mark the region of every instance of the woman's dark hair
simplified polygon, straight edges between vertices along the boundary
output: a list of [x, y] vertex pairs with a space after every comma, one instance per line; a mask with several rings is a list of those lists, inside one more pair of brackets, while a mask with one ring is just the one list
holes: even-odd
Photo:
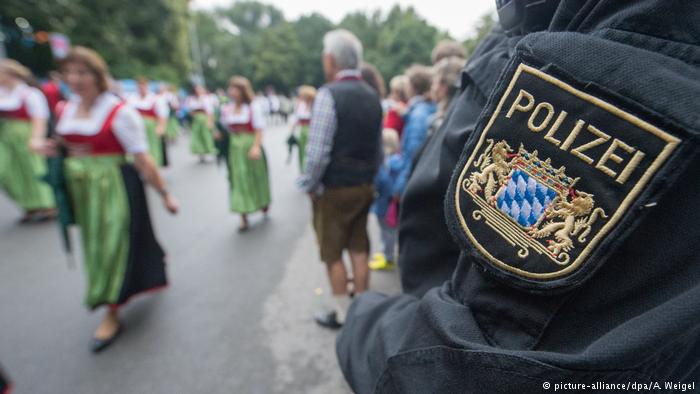
[[376, 91], [380, 98], [384, 98], [386, 94], [385, 82], [381, 74], [378, 70], [374, 65], [369, 63], [363, 62], [360, 67], [361, 74], [363, 80], [367, 83]]

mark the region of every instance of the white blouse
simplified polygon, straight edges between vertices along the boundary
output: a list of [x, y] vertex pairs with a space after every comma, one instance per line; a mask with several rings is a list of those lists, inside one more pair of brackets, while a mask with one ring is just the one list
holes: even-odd
[[311, 120], [311, 109], [304, 100], [299, 100], [295, 109], [293, 121], [295, 122], [301, 120]]
[[45, 119], [49, 119], [49, 108], [45, 97], [39, 89], [20, 83], [11, 90], [0, 88], [0, 110], [5, 111], [12, 111], [17, 110], [24, 104], [30, 117], [34, 118]]
[[235, 113], [235, 103], [230, 103], [221, 106], [221, 123], [225, 125], [238, 124], [246, 124], [249, 122], [252, 110], [252, 124], [254, 129], [261, 130], [265, 127], [265, 120], [259, 106], [256, 105], [242, 104], [239, 109], [239, 113]]
[[[87, 118], [75, 118], [81, 98], [74, 94], [66, 104], [56, 128], [58, 135], [77, 134], [84, 136], [93, 136], [99, 133], [111, 111], [121, 100], [111, 93], [106, 92], [98, 96]], [[123, 106], [114, 117], [112, 124], [112, 130], [116, 137], [127, 153], [135, 154], [148, 151], [148, 144], [144, 124], [140, 114], [133, 108], [129, 106]]]
[[212, 112], [220, 105], [220, 101], [218, 95], [213, 93], [207, 95], [207, 99], [208, 105], [212, 108]]
[[134, 108], [138, 110], [147, 110], [154, 109], [155, 113], [158, 118], [168, 118], [170, 109], [168, 103], [163, 96], [152, 94], [154, 93], [149, 93], [145, 96], [141, 96], [140, 94], [129, 96], [127, 103]]
[[169, 91], [167, 91], [162, 94], [163, 98], [167, 104], [171, 107], [175, 108], [179, 107], [179, 99], [177, 95]]
[[212, 101], [206, 97], [208, 96], [188, 96], [185, 102], [185, 105], [188, 111], [204, 111], [205, 113], [210, 115], [214, 113], [214, 107], [211, 102]]

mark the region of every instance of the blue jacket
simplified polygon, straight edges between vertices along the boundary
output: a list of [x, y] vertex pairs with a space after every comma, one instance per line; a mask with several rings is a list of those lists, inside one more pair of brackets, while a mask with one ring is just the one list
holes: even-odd
[[394, 186], [397, 180], [402, 163], [402, 159], [400, 154], [392, 154], [385, 159], [384, 163], [379, 169], [374, 181], [377, 196], [370, 210], [382, 221], [385, 216], [393, 195]]
[[401, 162], [398, 177], [394, 185], [393, 195], [401, 196], [404, 190], [412, 169], [412, 162], [415, 155], [425, 141], [431, 117], [436, 112], [436, 105], [419, 96], [411, 105], [404, 118], [406, 123], [403, 132], [401, 140]]

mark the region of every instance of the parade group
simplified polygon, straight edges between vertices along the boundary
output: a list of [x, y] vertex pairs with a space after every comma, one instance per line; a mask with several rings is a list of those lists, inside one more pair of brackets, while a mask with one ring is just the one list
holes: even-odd
[[[292, 100], [268, 87], [256, 94], [247, 77], [231, 76], [227, 87], [211, 92], [201, 84], [193, 84], [187, 93], [170, 85], [138, 78], [137, 91], [125, 95], [119, 82], [112, 79], [107, 65], [95, 50], [77, 46], [72, 49], [45, 81], [39, 82], [25, 66], [12, 59], [0, 60], [0, 187], [24, 213], [18, 222], [23, 224], [55, 220], [79, 226], [87, 280], [85, 303], [91, 309], [106, 306], [106, 314], [90, 343], [93, 353], [107, 348], [122, 331], [117, 311], [134, 295], [166, 286], [165, 255], [152, 230], [143, 182], [154, 186], [166, 210], [175, 215], [180, 207], [161, 176], [161, 168], [168, 165], [168, 145], [188, 133], [192, 157], [204, 165], [217, 157], [227, 163], [230, 211], [240, 215], [240, 233], [249, 229], [248, 215], [258, 212], [265, 216], [271, 203], [268, 166], [262, 141], [267, 124], [291, 124], [288, 142], [290, 152], [296, 147], [300, 173], [299, 185], [314, 201], [313, 224], [318, 237], [322, 262], [333, 263], [341, 256], [328, 257], [324, 239], [336, 238], [327, 228], [348, 219], [360, 224], [351, 241], [334, 245], [339, 252], [350, 249], [355, 282], [339, 291], [334, 284], [334, 263], [327, 266], [336, 308], [316, 314], [316, 321], [325, 327], [340, 328], [352, 295], [367, 289], [369, 269], [382, 270], [393, 269], [396, 260], [398, 215], [401, 196], [411, 170], [412, 158], [443, 120], [465, 60], [465, 50], [458, 42], [442, 41], [432, 50], [433, 65], [411, 65], [404, 74], [391, 77], [387, 95], [383, 77], [373, 65], [361, 61], [352, 69], [324, 65], [328, 81], [360, 80], [371, 102], [381, 103], [379, 117], [366, 124], [369, 130], [334, 137], [362, 141], [375, 158], [369, 170], [372, 180], [364, 187], [369, 196], [354, 218], [323, 216], [317, 207], [326, 178], [333, 143], [323, 133], [330, 93], [327, 87], [298, 86]], [[367, 219], [371, 207], [381, 227], [382, 253], [375, 253], [368, 262]], [[340, 30], [332, 33], [350, 43], [362, 46], [351, 33]], [[358, 268], [354, 252], [365, 253]], [[347, 106], [363, 105], [351, 100]]]
[[[700, 138], [697, 98], [700, 93], [700, 3], [657, 0], [618, 1], [497, 1], [499, 21], [466, 59], [464, 45], [442, 40], [432, 49], [430, 65], [409, 64], [402, 75], [388, 75], [388, 86], [376, 67], [363, 61], [363, 45], [354, 34], [341, 28], [325, 33], [319, 55], [326, 82], [321, 86], [300, 86], [279, 96], [272, 87], [253, 87], [245, 76], [231, 76], [226, 87], [194, 83], [188, 93], [141, 77], [130, 95], [128, 83], [114, 81], [104, 60], [93, 48], [73, 47], [41, 85], [26, 67], [11, 59], [0, 60], [0, 187], [23, 213], [17, 226], [56, 220], [67, 252], [72, 251], [68, 226], [79, 228], [86, 281], [84, 301], [88, 308], [106, 311], [88, 347], [95, 354], [110, 348], [123, 330], [119, 311], [133, 296], [167, 286], [166, 257], [152, 227], [144, 184], [150, 185], [169, 213], [176, 214], [181, 206], [160, 174], [169, 163], [168, 146], [176, 139], [189, 139], [193, 167], [226, 162], [228, 194], [209, 198], [226, 198], [240, 237], [258, 223], [248, 216], [268, 216], [272, 200], [265, 133], [287, 127], [286, 143], [300, 166], [296, 185], [311, 207], [310, 221], [331, 292], [324, 308], [307, 317], [326, 329], [339, 329], [334, 348], [344, 379], [355, 393], [536, 393], [552, 389], [694, 391], [700, 375], [700, 266], [697, 262]], [[402, 293], [387, 295], [368, 290], [371, 271], [397, 268]], [[375, 216], [382, 244], [370, 245], [367, 220]], [[318, 372], [326, 366], [312, 363], [290, 369]], [[0, 372], [0, 394], [8, 393], [8, 379]]]

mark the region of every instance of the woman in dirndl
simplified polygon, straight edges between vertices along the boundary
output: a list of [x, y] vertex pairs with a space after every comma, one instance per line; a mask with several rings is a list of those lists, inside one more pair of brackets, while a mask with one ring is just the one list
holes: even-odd
[[161, 196], [164, 207], [173, 214], [178, 211], [178, 203], [169, 193], [149, 150], [144, 122], [138, 112], [107, 90], [108, 69], [102, 58], [93, 50], [82, 47], [74, 47], [62, 62], [63, 75], [74, 95], [63, 107], [58, 120], [55, 139], [44, 141], [40, 150], [45, 154], [64, 156], [63, 167], [73, 218], [80, 229], [87, 280], [85, 303], [92, 310], [102, 306], [107, 307], [107, 313], [95, 333], [91, 345], [92, 352], [99, 352], [111, 344], [121, 331], [118, 315], [119, 308], [134, 295], [166, 287], [165, 255], [153, 232], [142, 178], [152, 185]]
[[19, 63], [10, 59], [2, 59], [0, 63], [0, 186], [24, 212], [21, 223], [51, 219], [56, 216], [54, 198], [50, 188], [41, 178], [47, 173], [46, 160], [30, 149], [30, 145], [42, 140], [46, 135], [49, 110], [45, 97], [39, 89], [30, 86], [26, 83], [31, 77], [30, 71]]
[[148, 79], [143, 78], [139, 78], [138, 83], [138, 93], [129, 97], [127, 101], [129, 105], [136, 109], [142, 116], [146, 131], [146, 135], [148, 140], [149, 151], [156, 164], [161, 167], [167, 165], [164, 138], [166, 128], [170, 110], [168, 104], [162, 95], [158, 95], [150, 91]]
[[[265, 126], [263, 115], [257, 106], [252, 105], [253, 93], [250, 83], [245, 77], [235, 76], [229, 80], [228, 92], [231, 102], [222, 106], [220, 112], [220, 123], [228, 134], [229, 148], [227, 157], [229, 170], [230, 192], [230, 211], [241, 214], [241, 224], [238, 231], [246, 231], [249, 227], [248, 214], [260, 211], [266, 216], [271, 201], [267, 162], [262, 145], [262, 130]], [[220, 134], [216, 138], [223, 138]]]
[[179, 109], [179, 100], [174, 88], [170, 85], [164, 83], [159, 85], [158, 96], [168, 105], [169, 113], [165, 128], [165, 136], [168, 141], [172, 142], [176, 140], [180, 133], [179, 122], [178, 124], [177, 113]]
[[292, 133], [295, 137], [298, 148], [299, 167], [302, 174], [305, 170], [305, 165], [306, 149], [308, 142], [309, 129], [311, 118], [311, 111], [316, 93], [316, 89], [312, 86], [304, 85], [299, 87], [297, 101], [294, 113], [293, 126]]
[[207, 155], [214, 155], [217, 153], [214, 141], [214, 115], [215, 109], [212, 104], [212, 100], [202, 86], [198, 85], [194, 87], [193, 94], [186, 99], [185, 105], [191, 117], [191, 143], [190, 148], [192, 153], [199, 156], [200, 162], [204, 162]]

